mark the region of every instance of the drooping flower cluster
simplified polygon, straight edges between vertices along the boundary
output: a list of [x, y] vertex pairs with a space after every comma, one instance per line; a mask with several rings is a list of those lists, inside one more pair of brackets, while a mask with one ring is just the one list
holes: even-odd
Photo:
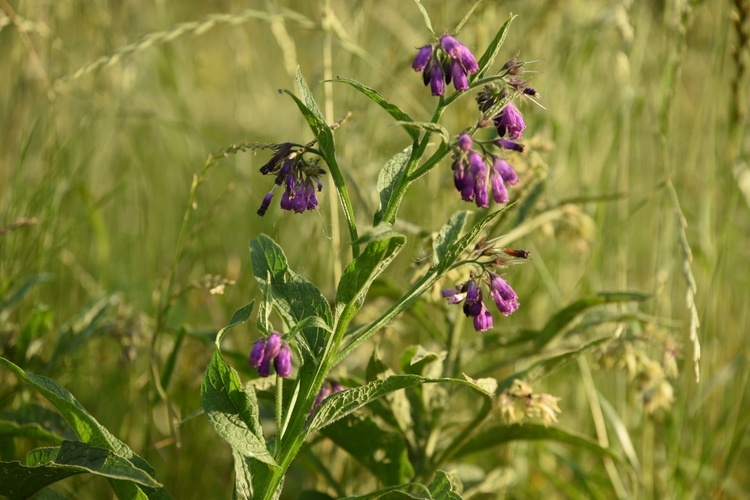
[[[506, 184], [513, 186], [517, 184], [519, 179], [514, 169], [504, 160], [499, 156], [485, 152], [481, 154], [473, 149], [473, 142], [469, 134], [463, 133], [458, 137], [457, 146], [454, 150], [452, 169], [454, 173], [454, 185], [461, 195], [462, 199], [469, 202], [474, 201], [479, 208], [489, 207], [489, 197], [490, 191], [496, 203], [503, 204], [509, 200]], [[499, 139], [493, 142], [497, 147], [519, 151], [523, 151], [522, 145], [506, 139]]]
[[420, 48], [412, 64], [413, 70], [422, 72], [423, 81], [425, 85], [429, 84], [433, 96], [440, 96], [444, 94], [445, 85], [449, 85], [452, 81], [456, 91], [465, 91], [469, 89], [468, 75], [476, 73], [479, 69], [476, 59], [467, 46], [458, 41], [450, 35], [443, 35], [437, 44], [426, 45]]
[[457, 304], [463, 302], [463, 312], [468, 317], [472, 317], [475, 330], [481, 332], [491, 329], [493, 325], [493, 317], [483, 301], [481, 285], [483, 281], [488, 285], [491, 298], [495, 303], [499, 311], [506, 317], [518, 309], [520, 304], [514, 290], [499, 275], [489, 272], [489, 277], [483, 280], [472, 277], [470, 280], [456, 287], [443, 290], [442, 295], [451, 304]]
[[322, 188], [321, 175], [326, 173], [319, 165], [319, 159], [308, 159], [304, 157], [304, 146], [288, 142], [274, 145], [275, 152], [271, 159], [259, 170], [263, 175], [272, 174], [276, 175], [273, 188], [265, 195], [257, 214], [263, 216], [269, 207], [273, 197], [273, 192], [277, 186], [284, 186], [284, 192], [281, 199], [280, 205], [282, 209], [299, 213], [317, 208], [318, 204], [317, 194]]
[[258, 376], [267, 378], [270, 374], [270, 368], [272, 362], [276, 371], [280, 377], [287, 378], [291, 375], [292, 359], [291, 354], [291, 350], [287, 342], [282, 340], [280, 334], [276, 332], [272, 332], [267, 338], [262, 338], [255, 342], [251, 351], [249, 359], [249, 364], [254, 367], [258, 368]]

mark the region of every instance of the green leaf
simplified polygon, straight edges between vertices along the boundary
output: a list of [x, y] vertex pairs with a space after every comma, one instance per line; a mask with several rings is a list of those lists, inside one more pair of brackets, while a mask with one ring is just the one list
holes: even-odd
[[458, 478], [453, 478], [443, 471], [437, 471], [432, 481], [429, 486], [431, 497], [435, 500], [462, 500], [461, 495], [456, 490], [453, 483], [458, 481]]
[[426, 383], [447, 383], [468, 386], [485, 397], [492, 398], [492, 394], [488, 393], [485, 389], [466, 380], [447, 378], [429, 378], [416, 375], [394, 375], [382, 380], [375, 380], [359, 387], [353, 388], [331, 395], [319, 406], [310, 423], [310, 432], [320, 429], [347, 415], [376, 399], [397, 390]]
[[[21, 379], [31, 385], [54, 405], [71, 427], [81, 441], [91, 446], [104, 448], [112, 451], [118, 456], [130, 461], [138, 468], [153, 476], [154, 470], [149, 463], [135, 453], [124, 443], [115, 437], [92, 416], [82, 406], [69, 391], [55, 381], [43, 376], [27, 373], [19, 367], [0, 356], [0, 365], [15, 373]], [[119, 493], [127, 489], [138, 491], [140, 488], [150, 498], [172, 498], [170, 494], [163, 488], [154, 489], [113, 481], [112, 486]]]
[[454, 213], [446, 224], [440, 230], [433, 243], [433, 263], [436, 264], [445, 256], [450, 245], [454, 244], [458, 239], [466, 224], [470, 211], [464, 210]]
[[217, 346], [204, 377], [201, 389], [202, 404], [207, 418], [218, 434], [244, 457], [254, 458], [275, 466], [273, 458], [266, 447], [259, 420], [257, 400], [252, 386], [243, 389], [237, 373], [225, 363]]
[[477, 432], [456, 452], [455, 457], [459, 457], [496, 447], [500, 445], [515, 441], [553, 441], [571, 445], [603, 456], [607, 456], [622, 464], [623, 460], [621, 456], [610, 449], [602, 447], [595, 441], [588, 437], [554, 427], [547, 427], [541, 424], [527, 423], [518, 423], [507, 425], [497, 424], [483, 429]]
[[379, 207], [374, 217], [374, 224], [377, 225], [381, 222], [384, 215], [391, 202], [391, 198], [395, 188], [399, 183], [400, 179], [406, 174], [406, 167], [409, 165], [413, 149], [411, 145], [402, 152], [398, 153], [389, 160], [381, 170], [378, 176], [377, 187], [380, 202]]
[[437, 36], [434, 30], [428, 13], [425, 8], [422, 4], [420, 0], [414, 0], [419, 10], [422, 15], [425, 25], [432, 35], [437, 38]]
[[344, 270], [337, 290], [336, 305], [338, 320], [345, 327], [363, 304], [369, 288], [372, 283], [394, 259], [398, 254], [406, 241], [405, 237], [393, 231], [390, 231], [381, 235], [379, 239], [369, 242], [361, 254], [350, 262]]
[[622, 292], [614, 293], [601, 293], [595, 296], [581, 299], [564, 308], [554, 315], [550, 319], [541, 331], [537, 335], [535, 341], [535, 350], [539, 350], [559, 335], [568, 329], [576, 318], [581, 314], [587, 310], [605, 304], [638, 301], [644, 301], [650, 297], [642, 293]]
[[34, 466], [23, 465], [19, 462], [0, 462], [0, 495], [18, 498], [24, 498], [32, 495], [44, 487], [71, 476], [83, 473], [90, 473], [112, 479], [134, 482], [152, 488], [162, 487], [150, 474], [134, 466], [131, 462], [107, 449], [90, 446], [82, 442], [64, 441], [53, 461]]
[[[345, 83], [351, 86], [369, 98], [390, 114], [393, 118], [399, 122], [413, 122], [412, 118], [397, 106], [385, 100], [377, 91], [354, 80], [343, 78], [335, 78], [333, 82]], [[404, 129], [409, 135], [414, 142], [420, 137], [417, 131], [410, 128], [404, 127]]]
[[233, 448], [232, 451], [235, 474], [235, 482], [233, 498], [239, 500], [252, 500], [253, 496], [252, 481], [252, 476], [250, 466], [250, 460], [245, 457]]
[[476, 9], [484, 0], [477, 0], [474, 4], [452, 32], [453, 35], [457, 35]]
[[16, 410], [0, 412], [0, 435], [23, 436], [48, 440], [59, 444], [64, 440], [76, 440], [76, 435], [64, 419], [58, 414], [44, 407], [33, 404], [25, 404]]
[[515, 15], [511, 15], [499, 30], [494, 38], [484, 53], [478, 61], [479, 71], [470, 77], [471, 82], [480, 79], [485, 75], [492, 65], [499, 52], [499, 51], [505, 40], [510, 25], [515, 18]]
[[399, 434], [381, 429], [371, 417], [349, 415], [334, 424], [323, 429], [322, 433], [360, 462], [386, 485], [400, 484], [413, 475], [414, 471], [409, 461], [406, 444]]
[[329, 329], [312, 326], [302, 328], [300, 337], [307, 346], [306, 349], [313, 354], [311, 361], [317, 363], [324, 352], [333, 322], [332, 316], [328, 302], [322, 294], [314, 285], [292, 271], [288, 267], [287, 260], [281, 248], [272, 239], [265, 235], [261, 235], [250, 241], [251, 260], [253, 272], [260, 288], [264, 292], [270, 289], [270, 295], [274, 306], [287, 325], [292, 328], [298, 323], [312, 316], [319, 317], [328, 325]]
[[415, 130], [413, 131], [423, 130], [440, 134], [440, 135], [444, 143], [450, 143], [450, 135], [447, 129], [436, 123], [430, 122], [399, 121], [396, 121], [397, 124], [408, 130]]
[[437, 271], [441, 275], [449, 270], [450, 267], [455, 263], [458, 258], [474, 241], [485, 227], [488, 224], [508, 208], [507, 206], [488, 214], [474, 224], [467, 234], [458, 240], [448, 245], [439, 261], [433, 266]]
[[27, 279], [12, 292], [7, 295], [7, 298], [3, 297], [0, 301], [0, 310], [9, 309], [20, 303], [29, 292], [36, 286], [43, 283], [54, 281], [54, 275], [46, 273], [42, 273], [31, 277]]

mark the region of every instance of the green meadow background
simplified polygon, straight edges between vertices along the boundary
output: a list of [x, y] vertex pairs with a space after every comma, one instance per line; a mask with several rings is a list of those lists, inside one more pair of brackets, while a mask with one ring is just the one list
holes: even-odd
[[[225, 1], [0, 0], [0, 354], [30, 371], [48, 376], [64, 384], [101, 423], [148, 460], [174, 498], [229, 498], [232, 490], [231, 453], [199, 411], [201, 380], [213, 350], [211, 339], [237, 309], [259, 295], [249, 265], [248, 239], [266, 232], [283, 245], [292, 267], [333, 297], [335, 275], [346, 262], [347, 235], [332, 219], [333, 192], [326, 185], [318, 211], [298, 216], [278, 209], [278, 196], [265, 218], [254, 213], [273, 181], [257, 172], [269, 156], [266, 151], [232, 153], [211, 167], [190, 201], [191, 182], [211, 154], [235, 144], [311, 140], [311, 133], [292, 101], [277, 90], [294, 88], [294, 70], [299, 66], [328, 117], [352, 116], [336, 134], [339, 156], [360, 222], [368, 223], [377, 207], [376, 178], [385, 161], [408, 145], [387, 114], [346, 85], [321, 83], [331, 77], [352, 78], [374, 88], [417, 120], [428, 121], [435, 101], [410, 67], [416, 48], [431, 41], [415, 3], [403, 0]], [[628, 495], [644, 498], [740, 498], [750, 495], [749, 404], [750, 250], [750, 139], [745, 131], [750, 60], [750, 2], [573, 0], [543, 2], [486, 0], [463, 27], [459, 38], [480, 55], [510, 13], [517, 14], [495, 67], [514, 55], [525, 61], [544, 108], [527, 101], [522, 107], [527, 125], [525, 141], [535, 146], [548, 179], [538, 203], [566, 208], [517, 243], [532, 252], [531, 261], [508, 274], [523, 304], [517, 313], [494, 323], [501, 334], [542, 327], [551, 314], [582, 296], [625, 289], [651, 295], [638, 312], [653, 317], [677, 342], [679, 372], [671, 405], [648, 414], [633, 381], [621, 370], [597, 370], [594, 358], [569, 366], [534, 388], [561, 397], [560, 426], [607, 442], [630, 457], [630, 467], [619, 470]], [[611, 497], [616, 490], [601, 457], [564, 445], [530, 441], [506, 447], [463, 465], [465, 478], [504, 464], [505, 487], [474, 498]], [[454, 211], [469, 208], [453, 190], [449, 159], [413, 186], [399, 214], [413, 245], [385, 273], [399, 287], [422, 251], [418, 230], [436, 232]], [[290, 469], [284, 498], [313, 487], [334, 494], [321, 471], [326, 469], [347, 493], [362, 493], [361, 473], [344, 452], [321, 440]], [[396, 359], [405, 345], [432, 342], [416, 322], [406, 321], [377, 336], [388, 359]], [[473, 3], [423, 0], [438, 34], [452, 31]], [[106, 482], [91, 476], [65, 481], [56, 488], [78, 498], [111, 497]], [[8, 372], [0, 374], [0, 407], [11, 408], [37, 400]], [[236, 368], [247, 373], [243, 359], [259, 333], [251, 325], [233, 331], [227, 344]], [[448, 110], [443, 124], [455, 135], [477, 118], [471, 97]], [[170, 373], [165, 390], [180, 426], [170, 428], [169, 410], [154, 385], [153, 365]], [[690, 317], [700, 318], [700, 384], [694, 375]], [[361, 374], [375, 342], [370, 340], [339, 374]], [[2, 442], [3, 460], [22, 459], [34, 441]], [[186, 206], [189, 216], [180, 263], [173, 265]], [[163, 292], [171, 276], [177, 296], [166, 310]], [[462, 341], [476, 346], [480, 335], [467, 330]], [[604, 410], [590, 398], [598, 393], [607, 403]], [[209, 290], [227, 280], [223, 295]]]

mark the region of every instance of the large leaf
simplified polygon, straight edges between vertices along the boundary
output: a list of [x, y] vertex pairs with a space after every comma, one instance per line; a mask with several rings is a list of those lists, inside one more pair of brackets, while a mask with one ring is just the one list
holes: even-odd
[[[413, 122], [412, 118], [397, 106], [385, 100], [377, 91], [354, 80], [343, 78], [335, 78], [333, 82], [345, 83], [351, 86], [369, 98], [390, 114], [393, 118], [400, 122]], [[418, 132], [411, 128], [404, 127], [404, 129], [409, 135], [414, 142], [419, 138]]]
[[338, 446], [346, 451], [361, 463], [386, 485], [394, 485], [402, 483], [412, 476], [414, 472], [408, 458], [406, 443], [399, 434], [384, 430], [370, 417], [354, 415], [350, 415], [323, 429], [322, 433]]
[[25, 498], [32, 495], [44, 487], [71, 476], [83, 473], [90, 473], [112, 479], [134, 482], [152, 488], [162, 487], [150, 474], [134, 466], [130, 461], [115, 454], [111, 450], [90, 446], [80, 442], [64, 441], [60, 448], [53, 449], [56, 453], [47, 455], [52, 461], [32, 466], [23, 465], [19, 462], [0, 462], [0, 494], [14, 498]]
[[472, 82], [483, 77], [491, 67], [500, 50], [505, 39], [510, 25], [515, 18], [515, 15], [511, 15], [509, 18], [498, 31], [496, 35], [484, 53], [478, 61], [479, 71], [470, 77], [470, 81]]
[[433, 243], [433, 263], [436, 264], [445, 256], [449, 247], [457, 241], [466, 224], [470, 212], [466, 210], [455, 212], [446, 224], [440, 230]]
[[492, 398], [493, 394], [489, 393], [483, 388], [467, 380], [447, 378], [429, 378], [416, 375], [394, 375], [382, 380], [375, 380], [362, 386], [345, 390], [328, 397], [318, 408], [310, 424], [311, 432], [322, 428], [358, 409], [376, 399], [394, 391], [426, 383], [447, 383], [468, 386], [488, 398]]
[[625, 292], [616, 292], [614, 293], [601, 293], [595, 296], [580, 299], [556, 313], [538, 334], [535, 340], [535, 350], [539, 350], [551, 341], [557, 336], [567, 330], [578, 316], [587, 310], [604, 304], [637, 301], [643, 301], [649, 298], [649, 296], [641, 293]]
[[600, 455], [611, 457], [618, 462], [623, 463], [622, 457], [611, 449], [600, 446], [597, 442], [586, 436], [581, 435], [555, 427], [548, 427], [541, 424], [528, 423], [507, 425], [497, 424], [483, 429], [477, 432], [462, 446], [457, 451], [454, 457], [459, 457], [491, 448], [514, 441], [554, 441], [575, 446]]
[[[265, 235], [261, 235], [250, 241], [251, 260], [254, 275], [262, 291], [269, 291], [274, 306], [290, 328], [310, 317], [320, 317], [327, 325], [332, 326], [333, 322], [331, 311], [328, 302], [319, 290], [311, 283], [289, 269], [286, 257], [281, 248], [272, 239]], [[312, 326], [301, 328], [300, 340], [306, 344], [306, 350], [312, 353], [313, 361], [317, 363], [326, 346], [330, 330]]]
[[201, 386], [201, 397], [205, 415], [218, 434], [229, 443], [232, 449], [244, 457], [253, 458], [275, 466], [273, 458], [266, 447], [259, 418], [259, 410], [254, 388], [251, 386], [243, 387], [235, 370], [226, 363], [221, 355], [220, 344], [225, 332], [229, 329], [248, 320], [252, 309], [252, 303], [238, 311], [227, 326], [217, 334], [215, 350]]
[[337, 291], [336, 304], [338, 321], [346, 326], [362, 305], [368, 290], [372, 283], [392, 261], [396, 257], [407, 240], [404, 236], [394, 232], [390, 231], [383, 234], [377, 239], [368, 243], [362, 253], [348, 264], [344, 271]]
[[380, 202], [379, 207], [374, 216], [374, 224], [379, 224], [389, 206], [396, 187], [407, 173], [406, 169], [410, 162], [413, 151], [412, 145], [402, 152], [398, 153], [390, 159], [380, 171], [377, 182], [377, 189]]
[[[81, 441], [91, 446], [104, 448], [113, 451], [116, 455], [129, 461], [136, 467], [144, 471], [154, 477], [154, 470], [149, 463], [135, 453], [124, 443], [115, 437], [92, 416], [83, 407], [68, 390], [55, 381], [43, 376], [27, 373], [19, 367], [0, 356], [0, 365], [15, 373], [19, 378], [31, 385], [55, 406], [71, 427]], [[120, 497], [125, 496], [130, 493], [139, 494], [138, 489], [142, 490], [141, 494], [153, 499], [171, 498], [170, 494], [163, 488], [156, 489], [134, 485], [130, 483], [113, 480], [111, 484]]]

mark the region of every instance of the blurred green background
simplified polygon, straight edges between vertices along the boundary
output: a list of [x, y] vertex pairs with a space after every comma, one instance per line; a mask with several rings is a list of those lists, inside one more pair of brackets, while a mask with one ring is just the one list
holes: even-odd
[[[368, 224], [377, 205], [376, 178], [386, 160], [409, 145], [388, 116], [346, 85], [334, 85], [328, 94], [321, 81], [330, 76], [353, 78], [375, 89], [418, 120], [428, 121], [434, 101], [410, 66], [416, 48], [431, 41], [413, 2], [390, 0], [250, 1], [147, 1], [0, 0], [0, 344], [3, 356], [64, 384], [98, 420], [155, 466], [159, 478], [176, 498], [225, 498], [231, 495], [231, 455], [202, 416], [186, 420], [175, 433], [168, 425], [166, 405], [154, 396], [149, 352], [155, 323], [165, 330], [155, 346], [162, 369], [178, 338], [182, 343], [167, 392], [180, 419], [200, 409], [200, 381], [213, 349], [208, 341], [236, 310], [258, 294], [249, 267], [247, 240], [264, 231], [282, 244], [293, 268], [334, 296], [333, 271], [346, 261], [346, 233], [332, 226], [330, 204], [336, 201], [326, 186], [319, 211], [300, 216], [280, 211], [276, 201], [264, 219], [254, 214], [273, 181], [257, 173], [269, 153], [240, 152], [213, 165], [198, 189], [173, 285], [182, 291], [165, 317], [158, 318], [192, 181], [209, 154], [236, 143], [307, 141], [312, 135], [290, 99], [276, 91], [293, 88], [293, 73], [298, 64], [328, 116], [353, 115], [336, 134], [340, 164], [355, 187], [351, 192], [360, 223]], [[649, 415], [626, 387], [632, 383], [623, 372], [595, 372], [593, 382], [618, 412], [640, 462], [634, 473], [642, 497], [741, 497], [750, 492], [748, 319], [750, 300], [750, 139], [745, 132], [750, 28], [750, 2], [717, 0], [708, 2], [583, 0], [541, 2], [488, 0], [478, 7], [459, 37], [480, 55], [510, 13], [518, 14], [495, 66], [515, 55], [525, 61], [546, 109], [525, 103], [526, 141], [537, 146], [548, 173], [544, 204], [584, 196], [611, 195], [603, 201], [569, 205], [555, 224], [545, 224], [518, 243], [533, 252], [533, 262], [513, 269], [510, 279], [521, 298], [521, 310], [495, 325], [500, 332], [542, 327], [550, 314], [579, 297], [606, 290], [635, 290], [654, 295], [641, 311], [664, 319], [681, 352], [672, 406]], [[508, 461], [517, 478], [506, 492], [512, 497], [587, 495], [564, 483], [578, 473], [605, 476], [601, 458], [544, 444], [520, 445]], [[455, 210], [470, 208], [455, 195], [448, 160], [413, 186], [400, 213], [402, 220], [435, 232]], [[545, 382], [544, 391], [562, 397], [561, 426], [597, 437], [579, 365]], [[438, 34], [451, 31], [472, 5], [468, 2], [424, 0]], [[477, 118], [470, 97], [447, 111], [444, 124], [454, 134]], [[701, 383], [694, 380], [689, 324], [693, 310], [700, 316]], [[309, 461], [301, 460], [287, 484], [288, 491], [326, 485], [305, 472]], [[425, 340], [427, 334], [397, 326], [399, 336], [388, 335], [388, 352]], [[62, 486], [88, 497], [105, 495], [106, 483], [84, 478]], [[231, 336], [235, 353], [246, 353], [258, 333], [245, 327]], [[3, 372], [0, 387], [3, 406], [16, 404], [16, 378]], [[687, 306], [686, 241], [693, 255], [689, 268], [696, 281], [695, 308]], [[200, 283], [208, 275], [232, 281], [221, 296]], [[399, 285], [411, 263], [405, 257], [385, 273]], [[346, 474], [342, 452], [330, 452], [333, 474]], [[674, 195], [687, 223], [683, 240]], [[467, 332], [463, 342], [478, 342], [476, 334]], [[362, 365], [373, 348], [362, 347]]]

